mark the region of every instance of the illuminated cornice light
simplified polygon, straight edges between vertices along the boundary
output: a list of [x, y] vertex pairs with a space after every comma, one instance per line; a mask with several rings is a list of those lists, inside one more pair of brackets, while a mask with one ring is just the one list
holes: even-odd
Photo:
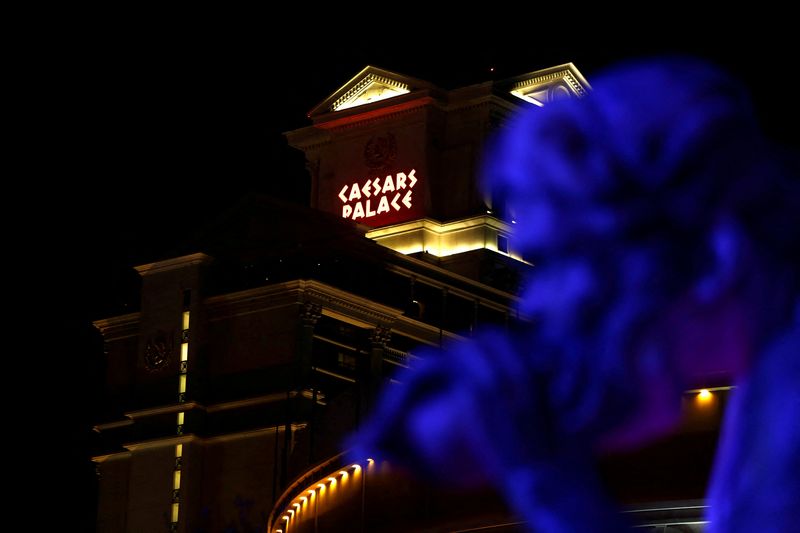
[[418, 180], [415, 169], [411, 169], [408, 173], [399, 172], [392, 176], [369, 178], [362, 183], [358, 182], [344, 185], [337, 195], [342, 202], [342, 217], [357, 220], [361, 218], [370, 218], [381, 214], [404, 209], [411, 209], [413, 198], [413, 189]]
[[332, 111], [339, 111], [399, 96], [410, 92], [407, 84], [392, 79], [387, 77], [374, 74], [368, 74], [357, 84], [335, 102], [332, 107]]
[[[481, 215], [474, 217], [443, 223], [429, 219], [421, 219], [379, 228], [366, 232], [365, 236], [384, 246], [406, 255], [415, 253], [424, 252], [440, 257], [448, 256], [480, 249], [488, 249], [526, 263], [519, 252], [513, 248], [513, 231], [511, 225], [489, 215]], [[508, 246], [507, 250], [499, 250], [498, 243], [500, 237], [505, 238]]]
[[585, 96], [591, 87], [575, 66], [571, 63], [560, 65], [513, 78], [510, 93], [516, 97], [541, 107], [549, 102], [563, 98]]

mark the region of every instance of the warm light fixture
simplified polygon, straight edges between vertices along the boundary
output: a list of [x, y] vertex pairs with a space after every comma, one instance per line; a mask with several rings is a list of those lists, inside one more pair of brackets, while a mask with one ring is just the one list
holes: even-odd
[[712, 397], [712, 393], [707, 389], [701, 389], [698, 393], [698, 399], [702, 401], [709, 401]]

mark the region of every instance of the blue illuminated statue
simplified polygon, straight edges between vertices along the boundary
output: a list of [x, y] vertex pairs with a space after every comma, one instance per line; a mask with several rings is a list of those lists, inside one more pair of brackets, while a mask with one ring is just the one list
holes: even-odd
[[517, 245], [537, 266], [522, 295], [525, 312], [534, 319], [529, 332], [483, 331], [472, 340], [422, 354], [421, 363], [398, 377], [402, 384], [387, 389], [371, 419], [353, 441], [356, 455], [386, 457], [450, 483], [495, 483], [517, 514], [539, 533], [625, 531], [623, 518], [595, 479], [594, 459], [601, 453], [634, 448], [676, 429], [683, 391], [705, 384], [711, 375], [727, 375], [738, 384], [726, 417], [710, 490], [710, 532], [798, 531], [800, 523], [800, 182], [782, 167], [759, 132], [745, 90], [725, 74], [701, 61], [674, 59], [623, 65], [598, 76], [588, 98], [560, 100], [517, 116], [489, 151], [487, 183], [515, 215]]

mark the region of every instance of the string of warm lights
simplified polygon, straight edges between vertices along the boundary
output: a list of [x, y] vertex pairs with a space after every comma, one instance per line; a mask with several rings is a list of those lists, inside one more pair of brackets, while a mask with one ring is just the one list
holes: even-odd
[[[274, 527], [273, 533], [289, 533], [289, 527], [304, 514], [310, 513], [312, 504], [316, 513], [320, 498], [328, 490], [333, 491], [338, 484], [344, 485], [351, 475], [354, 479], [362, 473], [362, 466], [358, 463], [354, 463], [308, 486], [289, 502]], [[368, 457], [366, 461], [368, 470], [374, 463], [374, 459]]]
[[[337, 486], [345, 484], [351, 477], [356, 478], [362, 471], [362, 464], [354, 463], [334, 473], [321, 478], [298, 492], [296, 496], [290, 500], [273, 527], [272, 533], [289, 533], [289, 528], [304, 515], [318, 511], [319, 500], [326, 491], [334, 491]], [[715, 394], [732, 390], [734, 386], [721, 386], [698, 389], [686, 390], [685, 394], [694, 396], [699, 403], [708, 403], [714, 398]], [[374, 460], [369, 457], [366, 461], [367, 469], [374, 464]]]

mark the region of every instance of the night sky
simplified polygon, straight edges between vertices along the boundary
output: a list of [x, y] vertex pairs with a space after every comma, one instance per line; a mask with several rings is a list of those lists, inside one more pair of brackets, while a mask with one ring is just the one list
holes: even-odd
[[[418, 28], [407, 24], [379, 31], [361, 25], [342, 29], [332, 20], [313, 25], [274, 19], [244, 27], [215, 21], [211, 15], [200, 25], [183, 18], [112, 21], [105, 25], [80, 24], [56, 41], [43, 60], [43, 134], [49, 149], [41, 157], [59, 178], [49, 187], [41, 209], [49, 219], [47, 253], [61, 258], [57, 283], [48, 288], [60, 350], [50, 372], [60, 377], [55, 393], [62, 408], [55, 424], [63, 426], [58, 442], [67, 444], [57, 462], [65, 467], [64, 484], [70, 487], [71, 503], [60, 522], [93, 531], [93, 494], [90, 438], [101, 378], [102, 344], [90, 321], [138, 309], [136, 264], [169, 257], [171, 249], [245, 194], [256, 192], [305, 203], [308, 186], [302, 156], [287, 147], [281, 133], [307, 124], [306, 113], [368, 64], [424, 79], [446, 88], [508, 77], [570, 61], [574, 62], [591, 83], [593, 73], [618, 60], [656, 53], [688, 53], [711, 59], [745, 80], [751, 89], [763, 125], [768, 134], [787, 147], [798, 147], [796, 97], [786, 78], [796, 74], [790, 55], [795, 48], [790, 35], [774, 27], [770, 37], [754, 39], [750, 30], [719, 24], [717, 28], [673, 26], [661, 32], [600, 29], [586, 36], [561, 23], [558, 30], [491, 32], [458, 28], [462, 36], [437, 37], [437, 26]], [[285, 23], [292, 27], [294, 38], [276, 37], [272, 30]]]

